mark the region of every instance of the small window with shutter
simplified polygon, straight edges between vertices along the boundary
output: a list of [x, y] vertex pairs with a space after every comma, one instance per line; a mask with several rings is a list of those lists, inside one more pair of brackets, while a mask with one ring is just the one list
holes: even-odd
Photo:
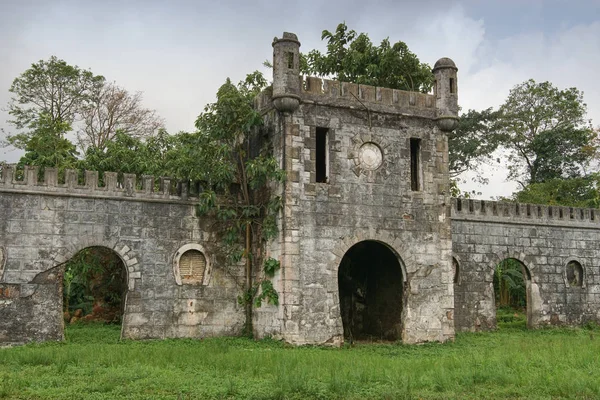
[[206, 259], [203, 253], [197, 250], [187, 250], [180, 258], [179, 266], [182, 283], [202, 283], [206, 267]]
[[210, 272], [209, 267], [209, 261], [202, 246], [198, 244], [187, 244], [180, 248], [175, 255], [173, 265], [174, 276], [177, 284], [179, 285], [186, 284], [193, 284], [198, 285], [207, 284]]

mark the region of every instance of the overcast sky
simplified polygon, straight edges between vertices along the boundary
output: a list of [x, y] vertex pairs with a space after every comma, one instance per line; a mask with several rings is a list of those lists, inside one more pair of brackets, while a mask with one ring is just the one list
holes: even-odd
[[[301, 51], [325, 47], [319, 38], [323, 29], [334, 30], [338, 23], [345, 21], [351, 29], [367, 33], [375, 43], [388, 36], [391, 41], [403, 40], [422, 61], [433, 65], [437, 59], [446, 56], [452, 58], [459, 68], [459, 102], [463, 109], [495, 107], [502, 103], [511, 87], [530, 78], [540, 81], [548, 80], [561, 88], [574, 86], [582, 90], [593, 125], [600, 125], [600, 0], [453, 0], [312, 1], [194, 1], [172, 0], [166, 1], [0, 0], [0, 107], [4, 108], [9, 99], [8, 90], [13, 79], [35, 62], [55, 55], [71, 64], [90, 69], [133, 92], [143, 91], [145, 107], [156, 109], [165, 120], [169, 132], [192, 130], [195, 119], [207, 103], [213, 101], [216, 90], [228, 76], [236, 83], [272, 56], [271, 41], [285, 31], [296, 33], [302, 44]], [[470, 183], [461, 187], [482, 191], [484, 197], [512, 194], [515, 185], [505, 182], [505, 172], [488, 168], [485, 172], [491, 183], [483, 188]], [[0, 148], [0, 160], [16, 161], [20, 155], [16, 152]], [[9, 116], [1, 110], [0, 127], [11, 129], [4, 122]]]

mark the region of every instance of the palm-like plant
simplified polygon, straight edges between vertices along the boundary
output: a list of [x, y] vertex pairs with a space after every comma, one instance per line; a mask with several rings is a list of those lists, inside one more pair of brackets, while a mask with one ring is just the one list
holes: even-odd
[[512, 259], [506, 259], [499, 263], [495, 270], [494, 277], [494, 289], [496, 297], [496, 303], [497, 307], [522, 307], [526, 305], [526, 295], [524, 275], [524, 267], [518, 260]]

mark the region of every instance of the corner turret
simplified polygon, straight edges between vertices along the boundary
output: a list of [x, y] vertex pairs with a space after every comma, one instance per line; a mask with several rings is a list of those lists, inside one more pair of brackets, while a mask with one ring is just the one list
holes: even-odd
[[281, 39], [275, 38], [273, 42], [273, 104], [279, 111], [292, 113], [299, 107], [300, 101], [300, 55], [299, 51], [300, 43], [296, 35], [292, 33], [284, 32]]
[[458, 126], [458, 99], [457, 68], [454, 62], [449, 58], [443, 57], [436, 62], [432, 71], [435, 77], [434, 88], [434, 93], [436, 98], [437, 118], [437, 122], [439, 129], [445, 132], [451, 132]]

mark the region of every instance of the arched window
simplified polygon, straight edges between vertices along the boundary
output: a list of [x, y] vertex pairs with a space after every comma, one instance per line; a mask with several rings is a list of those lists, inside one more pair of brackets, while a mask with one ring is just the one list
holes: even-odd
[[173, 268], [176, 282], [178, 285], [189, 284], [198, 284], [196, 285], [206, 284], [209, 266], [208, 259], [205, 254], [204, 250], [199, 244], [187, 244], [180, 248], [175, 255]]
[[570, 287], [581, 287], [583, 284], [583, 268], [579, 262], [573, 260], [568, 263], [566, 269], [567, 281]]
[[206, 267], [206, 259], [203, 253], [197, 250], [188, 250], [180, 257], [179, 265], [180, 275], [183, 283], [202, 283]]

